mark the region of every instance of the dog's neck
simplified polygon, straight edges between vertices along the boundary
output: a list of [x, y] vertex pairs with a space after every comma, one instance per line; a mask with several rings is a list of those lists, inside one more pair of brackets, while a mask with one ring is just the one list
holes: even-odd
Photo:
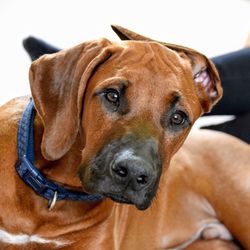
[[[0, 204], [1, 215], [0, 220], [1, 237], [7, 238], [13, 236], [12, 242], [16, 239], [23, 239], [30, 240], [35, 239], [27, 237], [34, 235], [47, 239], [55, 238], [59, 237], [63, 240], [76, 231], [80, 234], [83, 233], [84, 236], [89, 237], [88, 234], [95, 225], [101, 225], [101, 222], [106, 220], [113, 212], [114, 202], [108, 199], [97, 202], [81, 202], [65, 200], [57, 201], [51, 212], [48, 209], [48, 200], [36, 194], [32, 188], [25, 184], [23, 180], [18, 175], [13, 165], [17, 163], [16, 154], [17, 150], [16, 137], [19, 121], [25, 107], [26, 107], [28, 99], [24, 98], [20, 98], [13, 101], [19, 104], [19, 108], [13, 108], [14, 113], [11, 115], [12, 119], [6, 119], [4, 126], [10, 128], [15, 127], [8, 137], [11, 143], [7, 144], [5, 149], [1, 152], [1, 163], [2, 171], [0, 171], [1, 182], [0, 187], [2, 191], [2, 201]], [[77, 189], [81, 187], [77, 176], [78, 167], [81, 160], [80, 156], [82, 144], [78, 138], [71, 150], [72, 158], [69, 154], [65, 156], [64, 161], [60, 160], [52, 162], [45, 160], [41, 153], [40, 145], [43, 133], [43, 126], [41, 121], [36, 114], [34, 127], [35, 151], [35, 166], [47, 177], [56, 182], [60, 182], [63, 185], [69, 186], [73, 189]], [[10, 158], [10, 162], [5, 162], [6, 157], [2, 152], [12, 152], [15, 157]], [[98, 226], [96, 226], [94, 231], [98, 231]]]

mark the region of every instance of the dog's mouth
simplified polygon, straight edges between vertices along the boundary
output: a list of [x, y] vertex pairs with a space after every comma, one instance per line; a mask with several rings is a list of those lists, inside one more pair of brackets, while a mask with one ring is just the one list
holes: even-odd
[[108, 193], [104, 193], [106, 194], [102, 194], [106, 197], [109, 198], [115, 202], [122, 203], [122, 204], [135, 205], [137, 209], [142, 210], [144, 210], [148, 208], [151, 204], [151, 200], [137, 201], [133, 201], [130, 199], [121, 194]]
[[134, 204], [132, 201], [122, 195], [108, 193], [106, 194], [105, 195], [105, 196], [111, 199], [116, 202], [128, 204]]

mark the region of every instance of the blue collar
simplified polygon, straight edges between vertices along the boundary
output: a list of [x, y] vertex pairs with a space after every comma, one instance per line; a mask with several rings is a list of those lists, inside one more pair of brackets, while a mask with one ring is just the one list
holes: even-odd
[[52, 208], [57, 200], [89, 201], [98, 201], [104, 198], [100, 195], [93, 195], [82, 192], [74, 191], [67, 189], [62, 186], [57, 184], [52, 181], [48, 180], [34, 165], [35, 158], [34, 155], [34, 146], [33, 125], [35, 114], [35, 110], [33, 100], [31, 99], [24, 112], [21, 118], [18, 130], [17, 142], [18, 146], [18, 162], [16, 166], [17, 172], [23, 181], [35, 191], [36, 193], [49, 201], [49, 208]]

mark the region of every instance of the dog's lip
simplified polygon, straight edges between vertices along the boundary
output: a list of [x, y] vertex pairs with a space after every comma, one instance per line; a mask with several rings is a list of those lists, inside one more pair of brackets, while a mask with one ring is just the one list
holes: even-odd
[[110, 193], [106, 193], [103, 195], [111, 199], [116, 202], [128, 204], [134, 204], [133, 202], [124, 196], [119, 194]]
[[144, 210], [148, 208], [151, 204], [151, 201], [149, 201], [141, 203], [134, 202], [124, 196], [120, 194], [108, 193], [106, 193], [102, 195], [111, 199], [116, 202], [125, 204], [134, 205], [135, 205], [138, 210]]

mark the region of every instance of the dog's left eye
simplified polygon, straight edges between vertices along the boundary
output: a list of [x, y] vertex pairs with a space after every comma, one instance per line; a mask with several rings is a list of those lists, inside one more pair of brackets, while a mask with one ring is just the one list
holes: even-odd
[[107, 90], [106, 90], [104, 95], [106, 100], [111, 103], [115, 106], [119, 106], [119, 104], [120, 96], [118, 91], [114, 89], [109, 89]]
[[184, 124], [187, 118], [186, 114], [184, 112], [180, 111], [177, 111], [173, 113], [170, 118], [171, 125], [178, 125], [176, 126], [182, 125]]

